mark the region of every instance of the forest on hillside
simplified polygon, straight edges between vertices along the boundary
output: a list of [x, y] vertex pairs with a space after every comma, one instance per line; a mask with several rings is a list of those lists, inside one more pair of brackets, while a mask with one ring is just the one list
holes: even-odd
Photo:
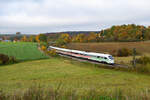
[[72, 34], [70, 35], [69, 33], [53, 34], [55, 35], [51, 34], [47, 34], [47, 39], [48, 39], [52, 41], [56, 41], [57, 44], [66, 44], [72, 42], [86, 43], [89, 42], [130, 42], [141, 41], [145, 41], [150, 40], [150, 26], [146, 27], [141, 25], [130, 24], [128, 25], [123, 25], [113, 26], [110, 28], [103, 30], [102, 30], [99, 32], [90, 32], [87, 34], [82, 33], [76, 34]]
[[101, 33], [101, 36], [103, 36], [107, 39], [116, 41], [121, 40], [127, 40], [131, 41], [138, 40], [149, 40], [150, 38], [150, 26], [146, 27], [141, 25], [130, 24], [128, 25], [112, 26], [111, 28], [103, 30], [99, 33]]
[[146, 27], [146, 26], [131, 24], [127, 24], [129, 25], [123, 25], [113, 26], [110, 28], [105, 29], [100, 31], [77, 31], [67, 32], [45, 33], [41, 33], [37, 35], [27, 35], [23, 34], [19, 35], [10, 35], [4, 36], [6, 35], [0, 35], [0, 38], [5, 39], [9, 39], [17, 41], [32, 42], [48, 42], [46, 43], [52, 42], [56, 42], [56, 44], [62, 45], [67, 43], [74, 42], [84, 43], [89, 42], [128, 42], [141, 41], [145, 41], [150, 40], [150, 26]]

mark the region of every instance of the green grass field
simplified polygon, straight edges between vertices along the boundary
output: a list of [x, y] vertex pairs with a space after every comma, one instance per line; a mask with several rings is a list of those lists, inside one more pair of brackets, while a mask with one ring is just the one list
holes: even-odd
[[134, 73], [120, 71], [109, 69], [99, 68], [102, 67], [97, 65], [86, 63], [80, 62], [63, 58], [50, 58], [52, 59], [42, 60], [32, 61], [28, 62], [24, 62], [16, 64], [3, 66], [0, 67], [0, 88], [8, 92], [14, 90], [23, 90], [35, 84], [40, 84], [44, 86], [45, 87], [52, 87], [56, 88], [61, 82], [63, 89], [68, 90], [72, 89], [76, 89], [80, 91], [84, 90], [85, 91], [91, 89], [95, 89], [101, 91], [101, 90], [105, 91], [109, 91], [117, 89], [123, 89], [123, 90], [140, 92], [141, 90], [148, 89], [150, 88], [150, 77], [147, 75], [138, 74]]
[[7, 54], [7, 55], [16, 57], [16, 59], [21, 61], [28, 60], [33, 60], [40, 59], [49, 58], [39, 51], [37, 47], [37, 43], [33, 43], [21, 42], [15, 42], [17, 43], [9, 42], [5, 43], [7, 42], [0, 42], [0, 53]]

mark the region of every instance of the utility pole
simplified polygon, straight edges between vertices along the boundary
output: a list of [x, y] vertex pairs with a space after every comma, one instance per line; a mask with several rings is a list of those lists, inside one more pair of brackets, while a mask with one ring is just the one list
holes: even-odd
[[133, 62], [132, 62], [134, 69], [136, 66], [136, 48], [133, 48]]

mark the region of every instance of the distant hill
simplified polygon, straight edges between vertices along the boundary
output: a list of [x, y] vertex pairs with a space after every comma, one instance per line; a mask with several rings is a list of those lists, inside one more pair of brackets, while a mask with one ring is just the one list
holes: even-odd
[[100, 33], [100, 31], [66, 31], [64, 32], [56, 32], [46, 33], [42, 33], [44, 34], [48, 35], [46, 36], [48, 37], [53, 41], [57, 40], [61, 34], [67, 33], [68, 34], [72, 37], [73, 37], [78, 34], [86, 34], [87, 35], [91, 33]]
[[15, 38], [19, 40], [25, 35], [27, 37], [32, 36], [30, 35], [36, 36], [32, 34], [18, 34], [20, 35], [12, 34], [0, 34], [0, 38], [4, 38], [10, 40], [12, 40], [12, 42]]
[[[125, 25], [116, 25], [106, 29], [98, 31], [71, 31], [57, 32], [41, 33], [38, 34], [45, 34], [47, 36], [49, 40], [57, 40], [61, 34], [62, 34], [66, 33], [70, 35], [70, 37], [74, 37], [78, 35], [79, 34], [84, 34], [84, 36], [82, 38], [84, 37], [85, 39], [87, 35], [88, 37], [88, 34], [93, 33], [97, 33], [95, 34], [100, 33], [92, 40], [96, 40], [93, 42], [104, 41], [123, 41], [121, 42], [126, 41], [139, 41], [150, 40], [150, 26], [147, 27], [142, 25], [129, 24], [127, 25], [123, 24]], [[28, 37], [32, 34], [26, 34], [15, 35], [17, 34], [6, 35], [2, 34], [1, 36], [0, 34], [0, 38], [4, 37], [2, 36], [6, 36], [11, 40], [13, 40], [15, 38], [19, 39], [19, 40], [25, 35]], [[90, 37], [94, 38], [95, 37], [89, 36]], [[88, 42], [90, 42], [89, 40]]]
[[71, 36], [79, 34], [83, 33], [81, 34], [88, 34], [92, 32], [95, 33], [99, 33], [101, 31], [67, 31], [63, 32], [56, 32], [44, 33], [48, 35], [61, 34], [67, 33], [71, 35]]
[[137, 41], [146, 40], [150, 40], [150, 26], [147, 27], [142, 25], [129, 24], [127, 25], [123, 24], [125, 25], [116, 25], [111, 27], [104, 30], [98, 31], [70, 31], [62, 32], [58, 32], [51, 34], [53, 33], [46, 33], [46, 35], [51, 37], [54, 38], [58, 38], [59, 35], [65, 33], [69, 34], [72, 37], [78, 34], [82, 34], [80, 33], [84, 34], [95, 33], [100, 33], [100, 34], [103, 38], [103, 40], [108, 41]]

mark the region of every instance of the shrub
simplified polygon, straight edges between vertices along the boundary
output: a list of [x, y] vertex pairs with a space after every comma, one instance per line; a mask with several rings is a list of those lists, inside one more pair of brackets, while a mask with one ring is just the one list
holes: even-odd
[[53, 49], [47, 52], [48, 54], [48, 55], [52, 56], [56, 56], [57, 55], [56, 50]]
[[9, 56], [4, 54], [0, 54], [0, 64], [4, 65], [5, 64], [16, 63], [17, 62], [16, 58], [11, 56], [10, 58]]
[[111, 54], [114, 56], [117, 56], [117, 50], [112, 50]]
[[9, 56], [9, 63], [17, 63], [17, 59], [15, 57], [11, 56], [10, 58]]
[[136, 70], [137, 72], [150, 74], [150, 64], [145, 64], [147, 65], [138, 65], [136, 66]]
[[66, 45], [66, 42], [62, 39], [58, 39], [56, 42], [56, 46], [59, 46]]
[[117, 51], [117, 56], [122, 57], [124, 57], [132, 55], [132, 50], [126, 48], [122, 48]]
[[9, 63], [9, 57], [7, 55], [1, 54], [0, 55], [0, 60], [2, 64], [4, 64]]
[[40, 46], [44, 46], [47, 47], [47, 43], [45, 42], [40, 42]]
[[43, 45], [42, 44], [41, 49], [42, 51], [46, 51], [46, 47]]
[[141, 57], [137, 59], [136, 60], [137, 63], [140, 64], [146, 65], [146, 64], [150, 63], [150, 57], [144, 56]]

